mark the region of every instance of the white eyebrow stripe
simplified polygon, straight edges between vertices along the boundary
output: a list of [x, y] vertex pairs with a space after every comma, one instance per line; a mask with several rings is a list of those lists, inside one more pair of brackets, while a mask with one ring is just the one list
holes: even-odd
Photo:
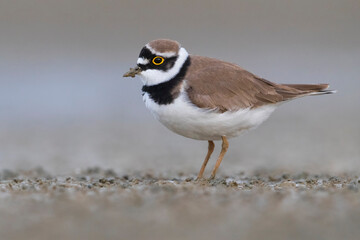
[[149, 63], [149, 60], [147, 59], [142, 58], [138, 58], [137, 60], [137, 64], [140, 64], [145, 65]]
[[172, 52], [165, 52], [161, 53], [157, 53], [157, 55], [158, 55], [168, 58], [176, 56], [176, 53]]
[[146, 48], [148, 48], [151, 52], [152, 53], [155, 55], [158, 55], [163, 57], [167, 57], [167, 58], [176, 56], [176, 53], [174, 52], [158, 52], [151, 47], [150, 46], [149, 44], [146, 44]]

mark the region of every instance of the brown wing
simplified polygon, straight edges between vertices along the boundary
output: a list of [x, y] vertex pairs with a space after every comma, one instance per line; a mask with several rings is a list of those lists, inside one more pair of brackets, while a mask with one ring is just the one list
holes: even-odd
[[236, 110], [242, 108], [252, 108], [271, 103], [276, 103], [284, 100], [283, 96], [276, 91], [277, 84], [261, 79], [236, 65], [225, 62], [215, 59], [197, 56], [191, 56], [191, 64], [185, 78], [187, 81], [187, 92], [190, 100], [197, 106], [201, 108], [216, 109], [221, 112]]
[[[325, 85], [305, 85], [287, 85], [283, 85], [274, 83], [258, 77], [236, 65], [211, 58], [196, 56], [191, 56], [191, 64], [185, 77], [187, 81], [187, 92], [190, 100], [197, 106], [201, 108], [216, 109], [221, 112], [237, 110], [241, 108], [254, 108], [268, 104], [272, 104], [298, 97], [306, 95], [312, 92], [324, 89]], [[298, 88], [298, 86], [304, 86]]]

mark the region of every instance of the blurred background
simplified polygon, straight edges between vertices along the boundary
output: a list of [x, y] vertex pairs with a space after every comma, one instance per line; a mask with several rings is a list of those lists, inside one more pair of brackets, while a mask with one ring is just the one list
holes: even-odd
[[113, 169], [120, 173], [148, 170], [169, 174], [181, 171], [188, 175], [197, 173], [207, 150], [207, 143], [184, 138], [169, 131], [153, 118], [142, 102], [140, 79], [122, 78], [123, 73], [135, 65], [138, 54], [143, 45], [156, 38], [169, 38], [179, 41], [190, 53], [214, 57], [236, 63], [248, 70], [266, 79], [280, 83], [331, 83], [331, 89], [338, 89], [338, 94], [300, 99], [283, 105], [258, 129], [230, 141], [230, 148], [220, 170], [221, 174], [230, 174], [261, 169], [283, 169], [288, 171], [331, 172], [356, 171], [360, 166], [360, 96], [359, 92], [360, 82], [360, 2], [356, 0], [307, 0], [201, 1], [61, 0], [0, 0], [0, 169], [30, 169], [41, 166], [47, 171], [60, 174], [95, 166]]

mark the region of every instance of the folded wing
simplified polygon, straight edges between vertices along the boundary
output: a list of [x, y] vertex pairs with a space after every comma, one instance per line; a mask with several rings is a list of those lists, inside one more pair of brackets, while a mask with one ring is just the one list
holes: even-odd
[[258, 77], [236, 65], [215, 59], [197, 56], [191, 56], [191, 64], [188, 72], [185, 77], [186, 83], [186, 90], [191, 102], [200, 108], [211, 109], [215, 109], [220, 112], [233, 111], [245, 108], [254, 108], [269, 104], [275, 104], [284, 101], [318, 92], [319, 94], [329, 86], [326, 84], [308, 85], [294, 84], [277, 84]]

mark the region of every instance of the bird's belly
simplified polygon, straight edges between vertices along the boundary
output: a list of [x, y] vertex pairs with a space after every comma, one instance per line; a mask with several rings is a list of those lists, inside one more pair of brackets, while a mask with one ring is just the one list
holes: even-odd
[[230, 138], [240, 135], [243, 131], [256, 127], [266, 120], [275, 109], [277, 105], [270, 105], [259, 107], [255, 109], [241, 109], [236, 111], [221, 113], [216, 112], [212, 110], [201, 109], [191, 103], [183, 93], [170, 104], [160, 105], [156, 103], [145, 93], [143, 97], [146, 106], [161, 123], [174, 132], [183, 136], [194, 139], [203, 140], [220, 140], [222, 135]]

